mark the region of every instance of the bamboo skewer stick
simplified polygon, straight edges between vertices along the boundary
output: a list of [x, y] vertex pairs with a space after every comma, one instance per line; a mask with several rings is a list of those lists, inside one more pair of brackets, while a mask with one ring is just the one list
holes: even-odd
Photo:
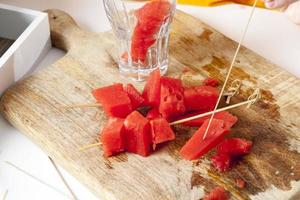
[[8, 193], [8, 189], [7, 189], [4, 194], [2, 200], [6, 200]]
[[68, 190], [72, 196], [74, 200], [78, 200], [77, 196], [75, 194], [67, 182], [63, 176], [61, 172], [54, 161], [53, 162], [52, 158], [48, 157], [53, 166], [58, 174], [60, 178]]
[[79, 151], [84, 151], [91, 148], [102, 145], [102, 143], [100, 142], [96, 142], [98, 143], [95, 143], [83, 146], [79, 148]]
[[247, 101], [242, 102], [229, 106], [218, 109], [217, 110], [208, 112], [194, 116], [188, 118], [175, 121], [171, 123], [170, 124], [170, 125], [174, 125], [182, 123], [193, 120], [203, 117], [211, 115], [214, 113], [218, 113], [224, 111], [234, 108], [239, 107], [244, 105], [248, 105], [248, 106], [253, 104], [257, 101], [260, 96], [259, 90], [256, 90], [255, 93], [254, 93], [249, 97]]
[[236, 59], [240, 49], [244, 40], [250, 24], [252, 17], [253, 17], [257, 2], [259, 1], [257, 0], [255, 0], [253, 4], [251, 12], [245, 27], [242, 34], [235, 52], [230, 66], [227, 74], [223, 85], [220, 94], [221, 94], [218, 98], [217, 102], [214, 108], [214, 110], [209, 120], [208, 125], [203, 136], [203, 140], [205, 139], [211, 124], [213, 118], [218, 106], [221, 99], [221, 97], [225, 89], [226, 85], [228, 81]]
[[70, 196], [64, 193], [64, 192], [57, 188], [49, 184], [33, 175], [19, 167], [12, 163], [8, 161], [5, 161], [5, 163], [11, 167], [12, 167], [26, 175], [36, 181], [51, 189], [64, 196], [70, 198]]

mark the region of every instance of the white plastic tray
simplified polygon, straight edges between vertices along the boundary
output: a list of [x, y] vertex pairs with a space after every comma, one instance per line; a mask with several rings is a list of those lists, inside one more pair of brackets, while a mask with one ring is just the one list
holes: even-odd
[[34, 66], [37, 61], [51, 48], [50, 39], [50, 34], [48, 18], [46, 13], [5, 5], [0, 3], [0, 37], [15, 40], [15, 41], [0, 58], [0, 95], [12, 84], [26, 75]]

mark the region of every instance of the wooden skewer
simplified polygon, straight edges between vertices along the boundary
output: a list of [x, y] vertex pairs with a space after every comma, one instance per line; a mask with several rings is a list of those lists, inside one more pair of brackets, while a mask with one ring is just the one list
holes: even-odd
[[211, 115], [211, 114], [220, 112], [234, 108], [239, 107], [243, 105], [247, 105], [249, 106], [253, 104], [260, 98], [260, 93], [258, 88], [248, 99], [247, 101], [241, 102], [233, 105], [218, 109], [217, 110], [208, 112], [194, 116], [188, 118], [175, 121], [171, 123], [170, 124], [170, 125], [174, 125], [182, 123], [193, 120], [206, 116]]
[[7, 189], [4, 194], [2, 200], [6, 200], [8, 193], [8, 189]]
[[102, 145], [102, 143], [101, 142], [97, 142], [97, 143], [86, 145], [79, 148], [79, 151], [84, 151], [91, 148]]
[[74, 200], [78, 200], [77, 196], [75, 194], [67, 182], [63, 176], [61, 172], [54, 161], [53, 162], [52, 158], [48, 157], [53, 166], [61, 179], [64, 184], [69, 191], [72, 196]]
[[26, 175], [31, 178], [47, 187], [57, 192], [66, 197], [70, 198], [70, 196], [64, 193], [64, 192], [57, 188], [49, 184], [33, 175], [19, 167], [12, 163], [8, 161], [5, 161], [5, 162], [8, 166], [12, 167]]

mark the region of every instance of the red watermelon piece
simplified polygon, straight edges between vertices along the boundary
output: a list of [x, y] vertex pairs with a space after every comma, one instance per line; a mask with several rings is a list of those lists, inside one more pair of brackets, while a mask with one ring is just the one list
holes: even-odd
[[231, 163], [232, 162], [231, 157], [227, 154], [223, 153], [225, 154], [220, 153], [222, 154], [217, 153], [217, 154], [212, 157], [211, 160], [213, 166], [217, 169], [222, 172], [228, 171], [230, 169]]
[[159, 69], [157, 69], [150, 73], [149, 77], [145, 85], [144, 90], [142, 95], [145, 100], [144, 106], [149, 106], [158, 107], [160, 103], [160, 99], [161, 83], [160, 78], [161, 78]]
[[100, 135], [100, 141], [102, 142], [102, 146], [104, 151], [104, 156], [108, 157], [124, 151], [125, 146], [124, 145], [124, 139], [125, 134], [124, 127], [124, 119], [116, 118], [111, 118], [103, 129]]
[[250, 153], [252, 146], [253, 142], [245, 139], [237, 138], [231, 138], [223, 141], [217, 148], [217, 154], [227, 154], [231, 156], [236, 157], [242, 156], [247, 154]]
[[204, 197], [204, 200], [229, 200], [229, 197], [227, 193], [224, 188], [220, 187], [217, 187], [213, 189], [209, 194]]
[[185, 105], [184, 100], [183, 87], [181, 81], [182, 80], [166, 77], [162, 77], [161, 80], [161, 93], [160, 100], [159, 111], [162, 115], [164, 118], [169, 119], [180, 116], [181, 115], [185, 113]]
[[219, 93], [217, 89], [213, 87], [209, 86], [195, 86], [197, 87], [185, 88], [184, 93], [184, 99], [187, 111], [207, 110], [213, 110], [215, 106], [219, 96]]
[[239, 178], [235, 180], [236, 182], [237, 187], [242, 188], [240, 189], [245, 188], [246, 184], [246, 183], [243, 179], [239, 179]]
[[184, 145], [180, 151], [181, 156], [188, 160], [192, 160], [197, 159], [199, 158], [218, 145], [224, 138], [224, 136], [228, 134], [229, 132], [224, 121], [222, 120], [216, 119], [212, 119], [211, 125], [206, 136], [205, 140], [203, 140], [203, 137], [209, 122], [209, 120], [206, 120], [203, 124], [194, 134], [191, 139], [189, 139], [185, 145]]
[[119, 83], [113, 85], [100, 88], [93, 90], [92, 93], [95, 98], [102, 106], [107, 115], [114, 117], [124, 118], [125, 117], [130, 113], [132, 112], [132, 107], [130, 99], [125, 91], [123, 91], [123, 85]]
[[153, 37], [159, 30], [165, 19], [169, 16], [172, 6], [170, 2], [166, 0], [152, 0], [139, 9], [135, 11], [135, 15], [138, 21], [133, 33], [132, 39], [131, 50], [132, 59], [135, 63], [139, 61], [144, 62], [146, 59], [147, 52], [149, 47], [153, 45], [157, 40]]
[[140, 107], [144, 102], [144, 98], [142, 96], [135, 87], [131, 84], [122, 85], [124, 90], [127, 94], [131, 101], [132, 107], [134, 110]]
[[157, 144], [163, 143], [169, 141], [171, 141], [175, 139], [175, 135], [168, 122], [165, 118], [159, 117], [161, 118], [157, 118], [150, 121], [151, 127], [152, 140], [153, 146], [154, 151], [155, 149]]
[[[224, 112], [215, 113], [214, 118], [215, 119], [220, 119], [224, 121], [226, 125], [227, 129], [229, 129], [237, 122], [238, 118], [230, 113], [226, 111], [222, 111]], [[188, 126], [195, 127], [199, 127], [203, 124], [205, 120], [210, 119], [211, 115], [207, 116], [206, 116], [189, 121], [183, 123], [183, 125]], [[183, 119], [201, 114], [206, 112], [208, 111], [200, 111], [196, 112], [190, 113], [180, 117], [179, 119]]]
[[214, 87], [218, 87], [219, 83], [218, 79], [213, 78], [209, 77], [207, 78], [203, 81], [203, 83], [204, 85]]
[[152, 108], [152, 109], [148, 111], [146, 118], [150, 120], [161, 117], [161, 114], [160, 114], [158, 109], [156, 108]]
[[137, 111], [133, 111], [125, 120], [124, 125], [126, 133], [125, 134], [126, 141], [125, 146], [126, 150], [129, 152], [135, 153], [145, 157], [149, 155], [150, 154], [151, 146], [151, 139], [150, 126], [149, 121], [138, 112]]

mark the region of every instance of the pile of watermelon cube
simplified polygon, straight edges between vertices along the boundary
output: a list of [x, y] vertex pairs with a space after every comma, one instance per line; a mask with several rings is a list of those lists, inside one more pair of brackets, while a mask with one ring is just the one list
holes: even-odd
[[[112, 85], [93, 90], [93, 95], [97, 101], [101, 104], [104, 111], [109, 116], [109, 120], [101, 132], [100, 136], [105, 156], [108, 157], [125, 151], [146, 157], [156, 150], [158, 145], [174, 140], [176, 136], [169, 123], [173, 121], [213, 110], [219, 97], [219, 93], [217, 87], [217, 80], [207, 79], [202, 82], [199, 86], [189, 87], [184, 87], [180, 79], [165, 77], [161, 77], [159, 70], [155, 70], [150, 75], [144, 88], [142, 94], [131, 84], [126, 84], [116, 83]], [[225, 136], [229, 134], [231, 127], [238, 121], [237, 117], [225, 111], [216, 114], [212, 120], [211, 125], [204, 141], [203, 136], [208, 125], [210, 116], [207, 116], [183, 123], [184, 126], [200, 127], [180, 150], [180, 155], [187, 160], [194, 160], [199, 158], [217, 146], [217, 153], [212, 159], [213, 166], [222, 171], [226, 171], [237, 158], [248, 153], [252, 146], [252, 142], [240, 138], [225, 139]], [[143, 113], [139, 111], [146, 108], [147, 112]]]

